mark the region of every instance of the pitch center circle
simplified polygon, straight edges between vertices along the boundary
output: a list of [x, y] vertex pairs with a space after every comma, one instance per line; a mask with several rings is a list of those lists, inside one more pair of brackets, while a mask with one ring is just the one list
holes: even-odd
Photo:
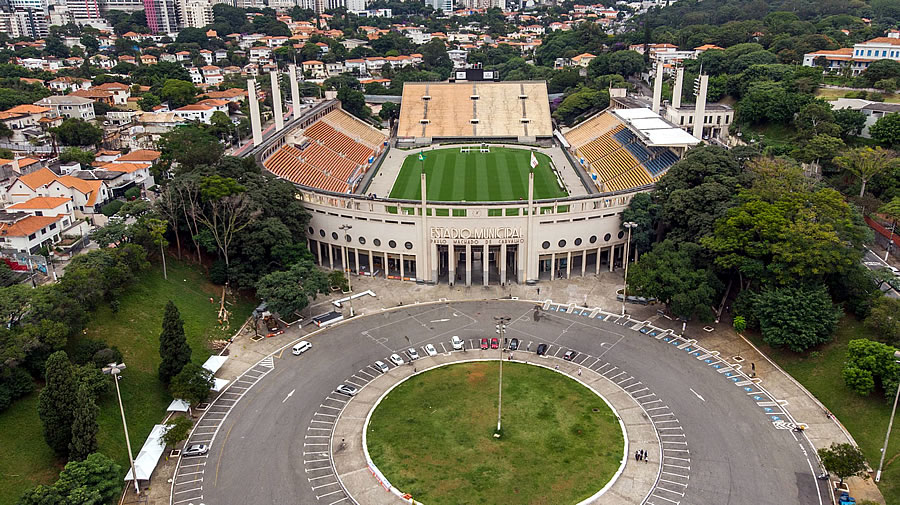
[[[605, 490], [624, 465], [626, 444], [623, 426], [610, 404], [594, 390], [568, 376], [545, 367], [506, 361], [502, 366], [502, 400], [499, 394], [500, 361], [491, 360], [448, 364], [409, 377], [386, 392], [371, 411], [365, 427], [365, 448], [368, 458], [391, 485], [427, 505], [458, 504], [463, 496], [466, 503], [544, 503], [575, 504], [594, 498]], [[501, 428], [497, 438], [498, 403], [502, 401]]]

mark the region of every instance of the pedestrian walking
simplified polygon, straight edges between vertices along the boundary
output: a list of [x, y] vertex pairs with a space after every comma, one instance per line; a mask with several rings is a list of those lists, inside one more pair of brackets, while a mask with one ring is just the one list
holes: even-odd
[[560, 368], [558, 364], [555, 366], [556, 371], [557, 370], [559, 370], [559, 368]]
[[642, 450], [642, 461], [647, 462], [648, 460], [648, 454], [646, 450]]
[[636, 461], [640, 461], [640, 450], [636, 451], [635, 452], [635, 459]]
[[577, 373], [579, 377], [580, 376], [582, 375], [582, 370], [579, 368]]

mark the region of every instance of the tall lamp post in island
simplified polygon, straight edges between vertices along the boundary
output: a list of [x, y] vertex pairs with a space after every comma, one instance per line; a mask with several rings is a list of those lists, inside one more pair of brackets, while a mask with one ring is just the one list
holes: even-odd
[[623, 290], [622, 311], [622, 315], [625, 316], [625, 307], [627, 292], [628, 258], [629, 259], [632, 229], [638, 227], [638, 224], [634, 222], [626, 222], [622, 224], [628, 231], [625, 253], [623, 258], [624, 266], [624, 283]]
[[[900, 398], [900, 384], [898, 384], [897, 392], [895, 398], [883, 447], [881, 450], [881, 454], [879, 466], [874, 479], [876, 483], [880, 481], [885, 455], [891, 432], [898, 401]], [[895, 351], [893, 356], [896, 363], [900, 363], [900, 351]]]
[[496, 327], [496, 331], [499, 336], [498, 345], [499, 354], [498, 407], [497, 429], [493, 437], [500, 438], [502, 403], [502, 369], [503, 357], [502, 359], [503, 346], [499, 344], [500, 342], [504, 342], [504, 337], [507, 324], [510, 322], [510, 317], [506, 316], [495, 316], [494, 319], [497, 322]]
[[127, 367], [124, 363], [119, 364], [111, 363], [101, 369], [104, 374], [112, 375], [113, 377], [122, 419], [125, 438], [128, 455], [131, 468], [131, 475], [133, 480], [136, 493], [140, 495], [140, 490], [138, 482], [138, 477], [136, 473], [130, 442], [125, 415], [118, 382], [121, 378], [119, 373]]

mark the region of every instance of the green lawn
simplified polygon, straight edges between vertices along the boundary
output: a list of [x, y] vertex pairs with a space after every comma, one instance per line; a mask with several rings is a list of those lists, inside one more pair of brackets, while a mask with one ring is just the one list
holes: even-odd
[[[427, 177], [427, 199], [434, 201], [514, 201], [528, 198], [528, 176], [530, 168], [530, 151], [525, 149], [515, 149], [490, 146], [491, 153], [461, 153], [459, 147], [424, 151], [426, 158], [424, 165]], [[418, 161], [418, 153], [406, 157], [390, 194], [390, 198], [421, 200], [421, 187], [420, 178], [422, 162]], [[550, 157], [540, 153], [535, 153], [539, 163], [535, 170], [534, 195], [535, 199], [557, 198], [567, 196], [567, 192], [561, 188], [550, 165]]]
[[[815, 356], [806, 357], [784, 350], [774, 350], [764, 345], [759, 337], [753, 337], [754, 342], [765, 352], [820, 400], [846, 427], [864, 452], [873, 469], [877, 469], [891, 410], [891, 404], [880, 394], [874, 394], [870, 397], [861, 397], [845, 386], [841, 374], [846, 355], [847, 344], [852, 339], [872, 337], [870, 333], [860, 322], [848, 316], [840, 322], [834, 341], [820, 348]], [[879, 486], [888, 504], [900, 504], [900, 431], [896, 425], [887, 450], [884, 472]], [[892, 402], [894, 391], [889, 396]]]
[[623, 436], [617, 419], [602, 399], [576, 382], [553, 371], [530, 365], [505, 362], [503, 368], [503, 430], [501, 439], [493, 438], [497, 417], [498, 361], [444, 366], [407, 380], [386, 396], [374, 411], [367, 430], [367, 443], [372, 459], [392, 484], [417, 500], [430, 504], [565, 504], [576, 503], [590, 496], [605, 485], [620, 465], [624, 448]]
[[[153, 426], [162, 420], [171, 398], [157, 378], [156, 371], [159, 363], [158, 342], [164, 305], [170, 298], [176, 303], [185, 322], [185, 331], [193, 352], [193, 360], [200, 364], [211, 354], [205, 344], [208, 340], [229, 337], [252, 311], [253, 301], [242, 299], [232, 307], [232, 329], [226, 333], [217, 327], [217, 310], [222, 288], [211, 285], [196, 268], [170, 259], [168, 266], [168, 281], [164, 280], [158, 264], [139, 275], [121, 300], [119, 312], [114, 314], [105, 306], [94, 312], [84, 337], [104, 340], [122, 350], [127, 368], [120, 383], [133, 451], [136, 455]], [[40, 421], [37, 414], [37, 393], [15, 403], [11, 409], [0, 415], [0, 504], [13, 504], [24, 490], [36, 484], [54, 482], [61, 466], [43, 440]], [[101, 402], [99, 445], [100, 451], [112, 457], [125, 469], [128, 465], [123, 431], [115, 394], [111, 392]], [[214, 305], [208, 301], [211, 296], [217, 301]]]

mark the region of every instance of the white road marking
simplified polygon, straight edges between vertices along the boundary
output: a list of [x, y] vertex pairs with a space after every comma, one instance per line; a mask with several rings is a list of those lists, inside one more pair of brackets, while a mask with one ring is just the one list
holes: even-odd
[[294, 394], [295, 390], [295, 389], [288, 393], [287, 395], [282, 402], [283, 403], [284, 403]]
[[705, 402], [705, 399], [699, 394], [691, 388], [689, 388], [692, 393], [700, 399], [700, 400]]

